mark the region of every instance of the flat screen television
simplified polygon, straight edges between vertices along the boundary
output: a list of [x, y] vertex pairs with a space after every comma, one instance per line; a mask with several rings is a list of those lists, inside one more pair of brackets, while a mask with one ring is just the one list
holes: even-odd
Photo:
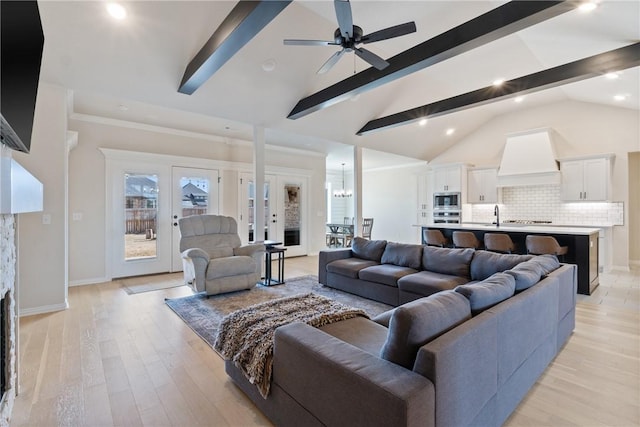
[[0, 136], [1, 142], [10, 148], [28, 153], [31, 147], [31, 137], [43, 48], [44, 38], [37, 1], [11, 1], [1, 0], [0, 5], [0, 111], [1, 118], [0, 127]]

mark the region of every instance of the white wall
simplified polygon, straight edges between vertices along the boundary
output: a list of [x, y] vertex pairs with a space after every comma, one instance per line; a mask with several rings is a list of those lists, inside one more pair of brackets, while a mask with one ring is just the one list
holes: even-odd
[[[35, 112], [30, 154], [15, 153], [13, 157], [43, 183], [44, 191], [44, 211], [40, 213], [32, 213], [20, 214], [18, 218], [18, 249], [20, 313], [23, 315], [66, 308], [67, 271], [66, 252], [66, 226], [67, 222], [65, 181], [66, 177], [67, 142], [66, 111], [66, 90], [58, 86], [41, 82], [39, 86]], [[43, 224], [43, 215], [50, 215], [51, 224]]]
[[426, 167], [417, 167], [413, 166], [363, 171], [363, 217], [373, 217], [374, 221], [371, 238], [404, 243], [420, 243], [418, 228], [411, 226], [417, 223], [417, 174], [425, 172]]
[[[614, 153], [616, 157], [613, 166], [613, 200], [625, 202], [625, 219], [640, 212], [630, 212], [628, 200], [629, 189], [628, 170], [628, 153], [640, 150], [640, 118], [637, 111], [633, 110], [574, 101], [567, 101], [551, 105], [507, 114], [490, 120], [485, 125], [433, 160], [433, 163], [466, 162], [480, 166], [499, 166], [507, 134], [536, 128], [547, 127], [555, 129], [562, 138], [556, 144], [556, 152], [559, 158], [593, 154]], [[629, 228], [627, 219], [624, 226], [613, 227], [613, 247], [612, 262], [615, 267], [627, 268], [629, 261]]]

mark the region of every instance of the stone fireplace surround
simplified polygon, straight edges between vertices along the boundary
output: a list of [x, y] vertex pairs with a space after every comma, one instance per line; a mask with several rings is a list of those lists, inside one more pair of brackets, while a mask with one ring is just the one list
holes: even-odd
[[15, 232], [16, 224], [14, 215], [0, 214], [0, 298], [7, 298], [7, 308], [6, 317], [8, 321], [5, 331], [7, 339], [5, 355], [7, 359], [5, 363], [6, 387], [5, 392], [0, 403], [0, 426], [8, 426], [17, 390], [16, 351], [17, 322], [15, 296], [16, 266], [17, 260], [16, 255]]

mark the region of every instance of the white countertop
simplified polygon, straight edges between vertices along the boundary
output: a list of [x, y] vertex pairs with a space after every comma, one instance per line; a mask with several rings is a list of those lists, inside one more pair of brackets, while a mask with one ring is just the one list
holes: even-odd
[[459, 230], [482, 231], [522, 232], [525, 233], [552, 234], [587, 235], [600, 232], [600, 228], [590, 227], [583, 227], [577, 226], [573, 227], [563, 226], [554, 226], [549, 224], [541, 225], [520, 225], [508, 224], [498, 227], [494, 224], [475, 224], [471, 223], [453, 224], [442, 224], [438, 224], [422, 225], [422, 227], [428, 227]]

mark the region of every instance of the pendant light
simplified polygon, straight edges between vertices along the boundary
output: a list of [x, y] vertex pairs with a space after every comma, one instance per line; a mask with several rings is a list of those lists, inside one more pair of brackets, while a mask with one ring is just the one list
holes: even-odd
[[350, 190], [345, 190], [345, 173], [344, 169], [345, 163], [342, 163], [342, 188], [339, 190], [334, 191], [333, 196], [336, 197], [341, 198], [352, 197], [352, 191]]

